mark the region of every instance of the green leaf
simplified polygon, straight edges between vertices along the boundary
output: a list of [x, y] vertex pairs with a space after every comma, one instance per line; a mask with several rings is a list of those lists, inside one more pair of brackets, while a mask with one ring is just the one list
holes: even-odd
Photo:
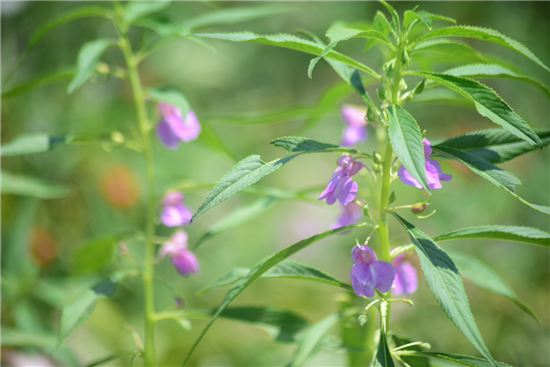
[[360, 155], [371, 158], [371, 154], [359, 151], [355, 149], [339, 146], [334, 144], [319, 142], [308, 138], [300, 137], [283, 137], [272, 140], [269, 144], [285, 149], [288, 153], [297, 152], [309, 153], [322, 152], [335, 152]]
[[57, 138], [45, 133], [30, 133], [17, 136], [15, 139], [8, 143], [2, 145], [0, 149], [0, 156], [4, 157], [7, 156], [12, 156], [42, 153], [50, 150], [57, 144], [65, 143], [65, 138], [61, 137]]
[[495, 185], [504, 189], [525, 204], [537, 210], [546, 214], [550, 214], [550, 207], [529, 203], [515, 193], [515, 186], [521, 183], [515, 176], [468, 152], [442, 146], [438, 146], [434, 151], [456, 160], [466, 165], [472, 171]]
[[418, 55], [426, 56], [428, 62], [451, 62], [474, 61], [478, 62], [481, 61], [485, 61], [485, 58], [470, 46], [464, 43], [451, 41], [451, 40], [442, 38], [444, 39], [432, 39], [418, 44], [409, 52], [415, 61]]
[[498, 367], [513, 367], [509, 365], [499, 362], [492, 362], [482, 359], [474, 357], [463, 355], [454, 354], [446, 353], [430, 352], [418, 351], [412, 352], [399, 352], [399, 354], [403, 356], [407, 355], [434, 358], [449, 361], [462, 365], [472, 367], [491, 367], [496, 365]]
[[445, 71], [444, 74], [456, 76], [460, 76], [477, 79], [480, 78], [507, 78], [522, 81], [533, 84], [539, 88], [550, 98], [550, 91], [548, 87], [536, 79], [522, 74], [517, 73], [498, 64], [472, 64], [470, 65], [465, 65]]
[[[302, 317], [290, 311], [273, 307], [257, 306], [236, 306], [230, 307], [223, 310], [219, 317], [255, 324], [272, 326], [276, 328], [274, 339], [279, 342], [295, 342], [297, 334], [309, 325], [308, 321]], [[204, 313], [208, 315], [214, 315], [218, 309], [206, 310]]]
[[[276, 265], [261, 276], [261, 278], [289, 278], [316, 281], [326, 284], [333, 285], [348, 290], [352, 290], [352, 287], [348, 284], [344, 283], [329, 275], [319, 270], [297, 262], [286, 260]], [[199, 295], [222, 286], [233, 284], [241, 279], [249, 273], [250, 269], [242, 268], [237, 268], [231, 270], [208, 286], [204, 288], [197, 293]]]
[[13, 87], [8, 90], [2, 92], [1, 97], [2, 99], [9, 98], [22, 94], [40, 86], [45, 85], [72, 78], [75, 74], [74, 68], [64, 68], [59, 70], [52, 73], [44, 74], [26, 81]]
[[440, 86], [436, 88], [431, 88], [424, 91], [419, 95], [415, 95], [413, 100], [409, 103], [418, 103], [437, 104], [446, 105], [457, 106], [465, 108], [473, 108], [472, 104], [453, 91]]
[[419, 257], [421, 265], [427, 284], [432, 291], [441, 307], [448, 317], [467, 338], [478, 351], [489, 360], [494, 367], [496, 363], [492, 357], [483, 340], [470, 309], [468, 301], [459, 272], [452, 260], [432, 239], [410, 223], [405, 220], [395, 213], [390, 213], [401, 223], [408, 233], [415, 247], [415, 251]]
[[[494, 164], [498, 164], [508, 161], [524, 154], [538, 149], [538, 147], [532, 145], [503, 129], [487, 129], [474, 131], [448, 139], [434, 146], [434, 148], [442, 147], [462, 150]], [[542, 143], [542, 147], [550, 145], [550, 130], [548, 131], [535, 131]]]
[[524, 311], [540, 324], [539, 320], [533, 311], [524, 303], [520, 301], [513, 290], [497, 272], [484, 263], [477, 259], [460, 252], [447, 250], [448, 253], [459, 270], [462, 277], [485, 289], [508, 298], [511, 301]]
[[67, 93], [71, 94], [73, 92], [88, 80], [90, 76], [94, 73], [95, 68], [105, 50], [110, 47], [115, 45], [115, 41], [111, 39], [101, 38], [86, 43], [80, 48], [77, 60], [76, 69], [76, 73], [74, 77], [71, 81], [67, 89]]
[[337, 322], [339, 318], [338, 314], [334, 314], [326, 317], [310, 327], [304, 334], [302, 340], [299, 342], [298, 347], [291, 361], [287, 365], [287, 367], [298, 367], [303, 365], [305, 361], [315, 355], [318, 350], [320, 349], [322, 340], [324, 339]]
[[408, 73], [430, 79], [460, 94], [474, 102], [477, 110], [481, 115], [490, 119], [495, 123], [500, 125], [513, 134], [533, 145], [541, 145], [541, 141], [528, 124], [518, 115], [491, 89], [477, 81], [461, 77], [457, 77], [450, 75], [419, 71], [412, 71]]
[[275, 4], [269, 4], [260, 6], [240, 7], [221, 9], [208, 12], [199, 15], [188, 19], [184, 21], [185, 28], [192, 31], [212, 26], [221, 25], [235, 24], [262, 18], [278, 14], [290, 13], [296, 11], [297, 7]]
[[31, 347], [41, 348], [50, 350], [56, 346], [56, 338], [55, 334], [30, 332], [21, 330], [7, 328], [4, 325], [1, 330], [1, 347], [13, 347], [17, 348], [24, 347], [26, 348]]
[[190, 105], [187, 99], [178, 89], [167, 87], [156, 87], [148, 89], [148, 96], [153, 100], [157, 102], [163, 102], [171, 105], [176, 106], [181, 110], [182, 116], [185, 116], [190, 109]]
[[427, 26], [430, 31], [432, 30], [431, 18], [429, 13], [422, 11], [417, 12], [412, 10], [409, 10], [405, 11], [404, 16], [403, 27], [406, 29], [414, 20], [419, 21], [423, 23]]
[[207, 123], [201, 123], [201, 132], [198, 138], [198, 142], [202, 143], [204, 145], [209, 149], [223, 154], [229, 158], [234, 161], [238, 161], [238, 159], [234, 153], [229, 149], [214, 128]]
[[407, 170], [423, 187], [428, 192], [430, 193], [426, 177], [424, 149], [420, 129], [417, 123], [411, 115], [399, 105], [393, 105], [388, 108], [389, 120], [389, 135], [391, 144], [395, 152], [401, 163]]
[[349, 229], [365, 227], [367, 224], [356, 224], [329, 230], [305, 239], [294, 244], [260, 261], [247, 275], [232, 286], [226, 295], [222, 303], [212, 318], [205, 327], [191, 348], [181, 366], [184, 366], [206, 333], [217, 318], [237, 296], [253, 282], [270, 269], [282, 261], [299, 251], [320, 240], [335, 234]]
[[449, 22], [454, 23], [456, 23], [456, 20], [453, 18], [437, 14], [426, 12], [430, 17], [433, 20], [440, 20]]
[[112, 17], [112, 13], [110, 9], [98, 6], [84, 6], [82, 7], [74, 8], [53, 18], [48, 20], [40, 25], [32, 34], [28, 42], [28, 49], [33, 48], [40, 40], [54, 29], [70, 21], [86, 17], [96, 16], [111, 19]]
[[548, 71], [550, 70], [544, 63], [525, 46], [519, 42], [502, 34], [495, 30], [484, 28], [468, 26], [454, 26], [452, 27], [442, 28], [434, 30], [417, 39], [413, 44], [413, 46], [424, 40], [437, 37], [459, 37], [474, 38], [498, 44], [509, 48], [519, 53], [520, 53]]
[[[396, 347], [406, 346], [401, 350], [412, 351], [422, 351], [426, 348], [418, 344], [408, 345], [415, 342], [414, 340], [403, 336], [392, 333], [391, 336]], [[431, 367], [429, 359], [424, 357], [411, 356], [403, 355], [399, 357], [411, 366], [418, 367]]]
[[[236, 33], [195, 33], [193, 36], [231, 41], [236, 42], [248, 42], [257, 43], [287, 48], [315, 55], [319, 55], [324, 49], [313, 42], [303, 38], [288, 34], [260, 35], [250, 32], [238, 32]], [[380, 75], [367, 66], [347, 56], [335, 51], [329, 51], [324, 57], [344, 63], [373, 76], [380, 80]]]
[[282, 158], [266, 163], [262, 161], [258, 155], [252, 155], [238, 162], [230, 171], [225, 174], [210, 192], [206, 198], [192, 218], [191, 221], [196, 219], [213, 207], [228, 199], [232, 195], [255, 183], [263, 177], [273, 172], [297, 156], [302, 153], [298, 153], [293, 155]]
[[392, 17], [392, 24], [391, 24], [395, 34], [399, 34], [400, 30], [401, 29], [399, 16], [397, 12], [390, 4], [383, 0], [378, 1], [387, 8], [386, 9], [390, 12], [390, 13]]
[[434, 241], [441, 241], [459, 239], [492, 239], [509, 241], [522, 242], [546, 247], [550, 247], [550, 234], [537, 228], [515, 226], [494, 225], [490, 226], [483, 226], [473, 227], [457, 230], [434, 237]]
[[121, 352], [110, 355], [106, 357], [104, 357], [96, 361], [86, 365], [85, 367], [94, 367], [99, 366], [105, 363], [124, 356], [128, 355], [137, 354], [136, 351], [123, 351], [125, 352]]
[[171, 1], [157, 0], [153, 1], [130, 1], [126, 7], [124, 13], [123, 18], [126, 23], [131, 23], [140, 18], [144, 16], [149, 14], [158, 12], [168, 7], [171, 3]]
[[355, 38], [371, 38], [382, 42], [394, 49], [394, 47], [384, 34], [376, 30], [366, 30], [338, 27], [330, 28], [325, 35], [330, 38], [331, 42], [322, 51], [317, 57], [311, 60], [308, 70], [308, 75], [311, 79], [313, 70], [319, 60], [333, 50], [333, 49], [339, 42]]
[[73, 190], [68, 186], [50, 183], [37, 178], [21, 175], [16, 175], [2, 170], [0, 179], [1, 185], [1, 192], [4, 194], [10, 194], [19, 195], [43, 199], [54, 199], [66, 197], [73, 194]]
[[107, 266], [115, 257], [117, 242], [117, 237], [108, 237], [99, 239], [92, 241], [77, 249], [74, 254], [73, 259], [72, 271], [73, 275], [81, 275], [89, 273], [94, 273], [98, 272]]
[[234, 211], [228, 216], [210, 226], [207, 231], [195, 244], [193, 248], [195, 250], [205, 241], [223, 232], [233, 228], [239, 226], [256, 218], [274, 206], [278, 201], [278, 199], [273, 197], [268, 196], [266, 197], [262, 197], [247, 205], [239, 208]]
[[381, 328], [380, 333], [378, 349], [374, 363], [374, 367], [394, 367], [395, 365], [392, 358], [388, 345], [385, 332]]
[[[385, 36], [391, 32], [395, 35], [395, 34], [390, 23], [382, 12], [378, 11], [377, 12], [374, 18], [373, 25], [373, 29], [380, 32]], [[370, 49], [378, 40], [374, 38], [369, 38], [366, 42], [363, 50], [364, 52]]]

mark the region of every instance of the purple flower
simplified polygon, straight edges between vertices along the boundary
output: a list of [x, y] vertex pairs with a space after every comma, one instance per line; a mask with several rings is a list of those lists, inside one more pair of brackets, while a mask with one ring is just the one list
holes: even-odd
[[394, 294], [411, 294], [415, 292], [417, 288], [417, 277], [416, 270], [410, 262], [404, 261], [404, 254], [397, 254], [392, 261], [392, 263], [396, 271], [395, 279], [393, 283], [394, 288], [393, 291]]
[[172, 263], [176, 269], [181, 275], [185, 276], [191, 273], [195, 274], [199, 272], [199, 266], [198, 261], [194, 254], [190, 251], [187, 248], [188, 237], [185, 231], [180, 229], [174, 232], [170, 239], [163, 244], [159, 251], [159, 255], [160, 259], [164, 258], [167, 254], [170, 258]]
[[[447, 181], [451, 180], [452, 175], [443, 173], [439, 162], [433, 159], [428, 158], [432, 152], [431, 145], [430, 141], [424, 138], [422, 141], [424, 146], [425, 163], [426, 173], [427, 182], [430, 189], [438, 189], [442, 187], [440, 180]], [[422, 189], [422, 185], [416, 181], [404, 167], [405, 166], [400, 166], [398, 170], [398, 174], [399, 178], [404, 184], [417, 187], [417, 188]]]
[[188, 111], [184, 120], [181, 111], [178, 107], [163, 102], [159, 102], [157, 106], [162, 118], [157, 125], [156, 130], [157, 136], [162, 143], [168, 148], [173, 150], [177, 148], [180, 140], [186, 142], [188, 142], [197, 138], [201, 130], [200, 124], [195, 114], [192, 110]]
[[350, 178], [359, 172], [359, 170], [365, 166], [362, 162], [359, 162], [349, 155], [345, 154], [338, 159], [338, 167], [334, 172], [326, 187], [319, 197], [319, 200], [326, 200], [327, 204], [331, 205], [338, 200], [339, 200], [341, 204], [345, 206], [355, 199], [358, 187], [356, 183]]
[[384, 293], [390, 290], [396, 273], [393, 265], [385, 261], [380, 261], [376, 259], [376, 255], [372, 249], [366, 245], [355, 245], [352, 251], [351, 259], [355, 263], [352, 267], [350, 273], [353, 289], [358, 296], [373, 297], [375, 288]]
[[161, 220], [163, 224], [169, 227], [184, 225], [189, 224], [192, 216], [192, 212], [183, 204], [183, 193], [176, 191], [168, 192], [164, 197], [162, 203], [162, 207]]
[[[357, 222], [361, 217], [363, 213], [363, 209], [358, 203], [352, 202], [342, 207], [342, 211], [339, 217], [336, 222], [332, 224], [331, 228], [333, 229], [353, 224]], [[340, 232], [341, 235], [348, 231], [343, 231], [345, 232]]]
[[365, 109], [350, 105], [343, 105], [341, 109], [342, 117], [346, 126], [343, 132], [341, 145], [347, 147], [351, 147], [358, 142], [361, 142], [366, 140], [368, 136], [368, 132], [366, 128], [367, 121], [365, 120], [366, 110]]

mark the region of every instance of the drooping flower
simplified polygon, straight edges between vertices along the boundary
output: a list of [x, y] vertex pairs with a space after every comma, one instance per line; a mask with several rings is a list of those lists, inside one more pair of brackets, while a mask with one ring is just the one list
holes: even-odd
[[417, 279], [417, 275], [416, 270], [412, 264], [404, 260], [404, 254], [397, 254], [392, 261], [392, 263], [396, 271], [395, 279], [393, 283], [394, 288], [392, 292], [394, 294], [411, 294], [415, 292], [418, 284]]
[[350, 105], [343, 105], [341, 109], [342, 118], [346, 126], [343, 131], [341, 145], [347, 147], [351, 147], [359, 142], [365, 141], [368, 136], [368, 131], [366, 127], [367, 123], [365, 119], [366, 109]]
[[393, 283], [396, 272], [392, 264], [388, 262], [377, 260], [376, 255], [369, 245], [355, 245], [352, 251], [351, 259], [355, 264], [351, 267], [350, 275], [353, 289], [358, 296], [373, 297], [375, 288], [384, 293], [390, 290]]
[[[432, 189], [438, 189], [442, 187], [440, 180], [445, 181], [451, 181], [452, 175], [443, 173], [439, 162], [434, 159], [427, 158], [432, 154], [431, 144], [429, 140], [424, 138], [422, 141], [423, 142], [425, 159], [426, 176], [429, 188]], [[401, 182], [407, 185], [414, 186], [421, 189], [422, 185], [414, 178], [410, 174], [405, 168], [404, 166], [400, 166], [398, 170], [398, 175]]]
[[[349, 225], [354, 224], [360, 219], [363, 213], [363, 209], [360, 205], [355, 202], [352, 202], [342, 207], [342, 211], [336, 222], [332, 224], [331, 228], [333, 229]], [[342, 234], [346, 232], [346, 231], [339, 233]]]
[[161, 220], [163, 224], [169, 227], [178, 226], [189, 224], [192, 217], [192, 213], [190, 209], [186, 207], [183, 203], [183, 199], [184, 195], [180, 192], [177, 191], [167, 192], [162, 201], [162, 207]]
[[337, 160], [338, 168], [334, 171], [332, 176], [323, 192], [319, 196], [319, 200], [326, 200], [327, 204], [331, 205], [338, 200], [339, 200], [341, 204], [345, 206], [355, 199], [358, 187], [356, 183], [350, 178], [359, 172], [359, 170], [365, 166], [362, 162], [359, 162], [349, 155], [345, 154]]
[[185, 231], [179, 229], [173, 233], [169, 240], [163, 244], [159, 251], [159, 255], [160, 259], [164, 258], [167, 254], [169, 256], [172, 263], [176, 269], [180, 274], [185, 276], [193, 273], [195, 274], [199, 272], [199, 264], [197, 259], [193, 253], [188, 250], [188, 237]]
[[157, 125], [156, 130], [157, 136], [162, 143], [169, 149], [177, 149], [180, 140], [186, 142], [188, 142], [197, 138], [201, 130], [201, 126], [195, 113], [191, 110], [188, 111], [184, 120], [181, 110], [177, 107], [160, 101], [157, 106], [162, 118]]

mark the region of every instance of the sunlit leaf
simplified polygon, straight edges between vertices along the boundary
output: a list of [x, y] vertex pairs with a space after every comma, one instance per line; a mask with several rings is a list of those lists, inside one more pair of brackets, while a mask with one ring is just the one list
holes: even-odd
[[72, 93], [73, 92], [87, 81], [94, 72], [96, 65], [99, 61], [102, 55], [106, 50], [108, 48], [115, 45], [115, 40], [102, 38], [85, 43], [80, 49], [78, 55], [76, 66], [76, 73], [74, 77], [67, 88], [67, 93]]
[[42, 199], [55, 199], [69, 196], [74, 193], [70, 187], [63, 185], [50, 183], [34, 177], [21, 175], [16, 175], [2, 170], [1, 175], [1, 192], [4, 194], [9, 194], [27, 196]]
[[124, 12], [123, 18], [126, 23], [131, 23], [140, 18], [144, 16], [149, 14], [158, 12], [168, 7], [171, 3], [171, 1], [159, 0], [153, 1], [132, 1], [128, 2]]
[[323, 232], [298, 242], [260, 261], [247, 275], [232, 286], [226, 295], [221, 305], [201, 333], [191, 348], [182, 365], [185, 365], [196, 348], [206, 333], [217, 318], [237, 296], [253, 282], [270, 269], [290, 256], [314, 243], [331, 235], [350, 229], [363, 227], [367, 224], [359, 224], [342, 227]]
[[413, 117], [404, 109], [398, 105], [393, 105], [388, 108], [389, 120], [389, 138], [394, 151], [402, 164], [413, 177], [422, 185], [425, 190], [429, 191], [426, 175], [424, 149], [420, 129]]
[[457, 230], [434, 237], [434, 241], [441, 241], [459, 239], [490, 239], [520, 242], [550, 247], [550, 234], [537, 228], [516, 226], [494, 225], [489, 226], [483, 226], [473, 227]]
[[485, 58], [470, 46], [464, 43], [454, 41], [442, 38], [440, 39], [430, 39], [416, 45], [410, 52], [411, 57], [415, 60], [420, 55], [422, 59], [428, 62], [455, 62], [471, 61], [478, 62], [485, 61]]
[[400, 30], [401, 29], [399, 16], [397, 12], [390, 4], [383, 0], [380, 0], [380, 2], [390, 13], [392, 17], [392, 21], [391, 25], [393, 29], [396, 34], [399, 34]]
[[540, 324], [540, 322], [535, 313], [524, 303], [520, 301], [513, 290], [497, 272], [484, 263], [477, 259], [460, 252], [447, 250], [448, 254], [449, 254], [459, 270], [462, 277], [463, 277], [477, 285], [490, 291], [503, 296], [507, 298], [529, 315]]
[[417, 12], [413, 10], [406, 10], [404, 14], [403, 27], [404, 28], [406, 29], [413, 21], [419, 21], [424, 24], [425, 24], [428, 29], [431, 30], [432, 26], [430, 14], [424, 11], [419, 11]]
[[495, 362], [486, 346], [474, 320], [459, 272], [452, 260], [432, 239], [417, 228], [393, 212], [390, 213], [401, 223], [408, 233], [412, 241], [415, 246], [415, 250], [420, 260], [421, 265], [427, 284], [436, 298], [440, 306], [449, 318], [481, 354], [491, 361], [492, 366], [497, 366]]

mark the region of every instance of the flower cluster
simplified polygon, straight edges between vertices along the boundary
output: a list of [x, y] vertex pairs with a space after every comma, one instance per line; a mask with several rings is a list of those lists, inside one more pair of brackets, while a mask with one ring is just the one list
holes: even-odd
[[181, 110], [177, 107], [160, 101], [157, 106], [162, 117], [156, 127], [157, 138], [169, 149], [177, 149], [180, 140], [184, 142], [188, 142], [196, 139], [201, 131], [201, 127], [196, 115], [192, 110], [188, 111], [184, 120]]
[[367, 245], [357, 245], [353, 246], [351, 258], [354, 263], [351, 269], [350, 274], [353, 289], [358, 296], [367, 297], [373, 297], [375, 288], [384, 293], [391, 289], [396, 273], [393, 265], [388, 262], [377, 260], [375, 252]]
[[[425, 165], [427, 182], [430, 189], [438, 189], [442, 187], [440, 180], [445, 181], [449, 181], [452, 177], [452, 175], [443, 173], [439, 162], [434, 159], [429, 158], [432, 152], [430, 140], [424, 138], [422, 141], [423, 143], [425, 159]], [[398, 170], [398, 174], [400, 181], [407, 185], [414, 186], [422, 190], [422, 185], [415, 179], [411, 175], [403, 166], [400, 166]]]
[[365, 141], [368, 137], [368, 131], [366, 127], [368, 122], [365, 119], [366, 109], [350, 105], [342, 105], [341, 111], [343, 120], [346, 126], [344, 129], [342, 137], [341, 145], [345, 147], [351, 147], [357, 143]]
[[341, 204], [345, 206], [355, 199], [358, 187], [351, 177], [359, 172], [359, 170], [366, 166], [361, 162], [359, 162], [349, 155], [345, 154], [337, 160], [338, 168], [334, 171], [332, 176], [323, 192], [319, 196], [319, 200], [326, 200], [327, 204], [332, 205], [338, 200]]

